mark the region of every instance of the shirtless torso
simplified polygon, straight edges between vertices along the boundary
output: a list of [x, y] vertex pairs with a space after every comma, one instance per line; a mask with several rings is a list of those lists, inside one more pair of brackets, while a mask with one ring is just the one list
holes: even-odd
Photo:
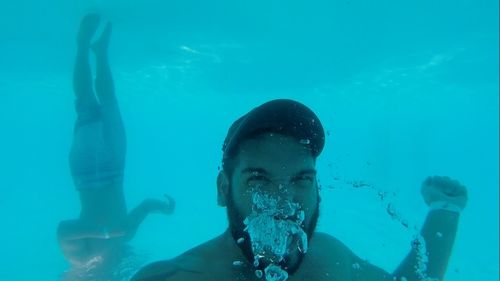
[[[255, 276], [254, 269], [246, 260], [229, 233], [225, 233], [197, 247], [186, 252], [172, 260], [157, 262], [143, 268], [131, 281], [218, 281], [223, 280], [256, 281], [265, 280]], [[380, 269], [368, 264], [357, 257], [345, 246], [332, 236], [322, 233], [315, 233], [310, 242], [309, 249], [298, 270], [287, 279], [291, 281], [313, 280], [317, 281], [336, 280], [359, 280], [361, 271], [371, 271], [370, 276], [377, 276], [379, 280], [392, 280], [392, 276]], [[234, 261], [243, 261], [242, 265], [235, 265]]]

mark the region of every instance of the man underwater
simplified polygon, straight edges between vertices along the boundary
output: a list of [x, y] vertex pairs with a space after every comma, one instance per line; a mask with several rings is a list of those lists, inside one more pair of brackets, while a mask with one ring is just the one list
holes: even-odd
[[[74, 131], [74, 136], [69, 159], [73, 180], [80, 196], [81, 210], [79, 219], [60, 222], [57, 231], [57, 238], [62, 251], [74, 270], [86, 273], [92, 268], [92, 280], [113, 280], [112, 273], [120, 262], [130, 254], [125, 243], [133, 238], [139, 226], [148, 214], [153, 213], [171, 214], [174, 210], [175, 204], [174, 200], [166, 195], [166, 200], [146, 199], [128, 213], [123, 190], [123, 174], [125, 166], [126, 137], [116, 97], [107, 53], [111, 31], [111, 24], [107, 23], [100, 38], [91, 44], [91, 40], [99, 25], [100, 16], [96, 14], [88, 14], [81, 21], [77, 39], [78, 47], [73, 79], [73, 85], [76, 98], [75, 104], [77, 115]], [[93, 83], [89, 57], [90, 49], [94, 52], [96, 59], [96, 72], [95, 83]], [[80, 274], [75, 272], [67, 278], [73, 281]]]
[[358, 257], [336, 238], [324, 233], [315, 232], [320, 203], [319, 188], [316, 176], [316, 160], [324, 147], [325, 139], [324, 130], [318, 117], [307, 106], [292, 100], [280, 99], [270, 101], [255, 108], [234, 122], [230, 128], [223, 145], [223, 165], [217, 179], [217, 199], [220, 206], [226, 207], [229, 227], [223, 234], [184, 253], [174, 259], [153, 263], [143, 268], [133, 277], [132, 281], [153, 281], [258, 280], [274, 281], [369, 280], [443, 280], [457, 230], [459, 215], [467, 203], [467, 189], [458, 182], [447, 177], [429, 177], [422, 183], [421, 194], [430, 209], [421, 231], [421, 237], [412, 243], [412, 249], [396, 270], [391, 274]]

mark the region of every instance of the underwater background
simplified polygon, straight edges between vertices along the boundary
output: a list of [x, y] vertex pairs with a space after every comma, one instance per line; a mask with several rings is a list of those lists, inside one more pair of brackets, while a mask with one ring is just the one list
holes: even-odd
[[420, 184], [428, 175], [447, 175], [468, 186], [469, 202], [461, 216], [458, 234], [445, 280], [499, 280], [499, 99], [498, 0], [434, 0], [406, 1], [384, 0], [303, 1], [265, 0], [165, 1], [155, 0], [97, 1], [29, 0], [9, 1], [1, 0], [0, 8], [0, 280], [58, 280], [68, 268], [56, 241], [56, 227], [61, 220], [77, 218], [80, 209], [78, 196], [70, 175], [68, 157], [76, 115], [71, 80], [76, 48], [76, 34], [80, 18], [89, 11], [96, 11], [113, 23], [110, 58], [117, 94], [127, 133], [128, 147], [125, 175], [125, 195], [130, 209], [146, 197], [161, 197], [164, 192], [175, 198], [178, 207], [171, 216], [153, 215], [147, 218], [130, 244], [135, 252], [134, 260], [127, 265], [123, 280], [145, 263], [173, 257], [221, 233], [227, 226], [225, 209], [217, 206], [215, 180], [221, 160], [221, 147], [228, 128], [234, 120], [259, 104], [275, 98], [292, 98], [309, 105], [320, 118], [327, 132], [326, 147], [318, 161], [322, 201], [318, 230], [336, 236], [358, 255], [389, 271], [394, 270], [410, 248], [410, 242], [423, 222], [427, 209], [420, 195]]

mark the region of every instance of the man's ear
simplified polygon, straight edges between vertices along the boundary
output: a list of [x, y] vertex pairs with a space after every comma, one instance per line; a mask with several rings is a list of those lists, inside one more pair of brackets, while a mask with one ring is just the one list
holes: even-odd
[[229, 193], [229, 178], [228, 178], [226, 173], [222, 170], [221, 170], [218, 175], [217, 180], [217, 202], [219, 206], [226, 207], [227, 205], [228, 198], [227, 197]]

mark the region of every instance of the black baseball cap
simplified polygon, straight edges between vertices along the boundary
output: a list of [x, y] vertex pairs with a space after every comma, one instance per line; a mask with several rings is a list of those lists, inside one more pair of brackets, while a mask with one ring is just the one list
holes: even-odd
[[223, 160], [233, 156], [239, 144], [244, 140], [250, 137], [263, 133], [272, 132], [294, 137], [300, 141], [301, 143], [310, 147], [314, 158], [317, 157], [323, 149], [325, 141], [325, 135], [323, 127], [319, 119], [313, 111], [303, 104], [293, 100], [285, 99], [276, 99], [265, 103], [255, 108], [235, 121], [229, 129], [223, 145]]

